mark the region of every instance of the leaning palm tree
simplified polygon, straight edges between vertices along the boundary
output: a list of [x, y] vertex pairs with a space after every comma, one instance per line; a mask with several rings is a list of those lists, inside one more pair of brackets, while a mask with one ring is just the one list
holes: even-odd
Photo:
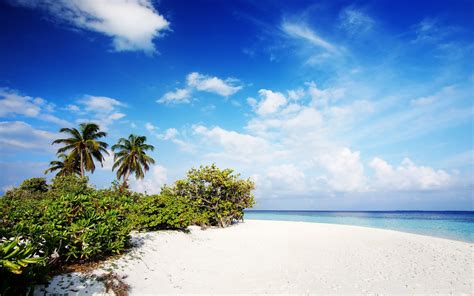
[[120, 138], [116, 144], [111, 147], [114, 152], [114, 163], [112, 170], [117, 169], [117, 178], [119, 179], [123, 178], [123, 186], [127, 188], [128, 177], [133, 173], [137, 179], [143, 179], [145, 172], [149, 170], [149, 165], [155, 163], [154, 159], [146, 154], [147, 150], [154, 151], [154, 146], [145, 143], [146, 141], [146, 136], [139, 136], [131, 134], [128, 139]]
[[79, 160], [80, 174], [83, 178], [85, 171], [89, 171], [94, 172], [95, 168], [94, 159], [100, 162], [102, 166], [104, 159], [103, 153], [108, 154], [107, 150], [108, 144], [99, 140], [97, 140], [106, 136], [106, 132], [100, 131], [99, 125], [92, 123], [81, 123], [79, 129], [73, 128], [63, 128], [59, 131], [68, 134], [72, 137], [54, 140], [52, 144], [64, 144], [65, 146], [58, 149], [58, 154], [67, 152], [69, 153], [68, 158]]
[[71, 158], [67, 155], [63, 153], [61, 153], [57, 155], [59, 159], [50, 162], [50, 167], [45, 171], [45, 175], [46, 174], [50, 172], [58, 171], [55, 176], [63, 176], [75, 174], [79, 175], [80, 173], [80, 168], [79, 161], [76, 159]]

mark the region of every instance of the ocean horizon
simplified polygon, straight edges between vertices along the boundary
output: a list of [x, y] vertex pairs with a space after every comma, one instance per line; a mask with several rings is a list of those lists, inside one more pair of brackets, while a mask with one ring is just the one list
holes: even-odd
[[405, 210], [385, 211], [330, 211], [308, 210], [246, 210], [244, 218], [252, 220], [265, 220], [306, 222], [361, 226], [366, 227], [385, 229], [449, 239], [473, 243], [474, 241], [474, 211], [409, 211]]

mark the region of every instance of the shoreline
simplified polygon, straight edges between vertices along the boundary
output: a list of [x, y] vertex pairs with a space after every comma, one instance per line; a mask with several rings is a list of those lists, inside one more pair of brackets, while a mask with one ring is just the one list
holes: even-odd
[[[198, 227], [190, 227], [190, 232], [166, 231], [133, 233], [133, 240], [138, 246], [119, 258], [105, 263], [95, 274], [111, 269], [121, 276], [125, 276], [124, 281], [131, 286], [130, 295], [172, 294], [200, 293], [205, 294], [259, 294], [318, 293], [329, 294], [412, 294], [416, 293], [433, 294], [472, 294], [474, 281], [472, 260], [474, 244], [470, 243], [391, 230], [350, 225], [293, 221], [267, 221], [247, 219], [228, 228], [213, 228], [202, 230]], [[67, 275], [58, 276], [46, 291], [53, 293], [69, 292], [60, 286], [61, 280], [75, 290], [77, 295], [103, 295], [104, 289], [102, 284], [90, 280], [86, 287], [81, 281], [81, 274], [69, 276], [78, 283], [66, 283]]]
[[464, 240], [437, 236], [412, 232], [401, 230], [392, 229], [373, 226], [368, 226], [348, 224], [338, 223], [331, 223], [311, 221], [284, 220], [262, 219], [249, 218], [245, 218], [244, 221], [258, 221], [281, 222], [296, 222], [301, 223], [320, 224], [329, 225], [342, 226], [355, 227], [369, 229], [381, 230], [395, 232], [402, 233], [419, 236], [430, 238], [442, 239], [445, 240], [458, 242], [470, 244], [474, 245], [474, 242], [466, 241]]

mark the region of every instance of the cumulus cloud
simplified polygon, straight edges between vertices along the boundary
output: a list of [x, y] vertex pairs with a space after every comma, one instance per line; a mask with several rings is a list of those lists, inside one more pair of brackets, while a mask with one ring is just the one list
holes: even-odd
[[149, 194], [158, 194], [160, 191], [162, 186], [168, 181], [168, 177], [167, 170], [164, 166], [158, 165], [154, 165], [148, 173], [146, 174], [144, 179], [140, 180], [135, 179], [132, 175], [130, 182], [130, 186], [134, 191], [141, 192], [145, 192]]
[[[348, 128], [375, 110], [374, 104], [366, 100], [347, 100], [346, 91], [342, 88], [319, 88], [313, 83], [307, 83], [305, 88], [300, 88], [297, 100], [287, 98], [283, 93], [271, 90], [261, 90], [259, 100], [249, 97], [248, 101], [254, 111], [243, 131], [227, 129], [220, 126], [208, 127], [202, 124], [193, 126], [194, 135], [201, 137], [199, 146], [200, 152], [205, 158], [236, 168], [249, 176], [254, 176], [257, 183], [259, 196], [288, 196], [292, 193], [304, 193], [309, 196], [321, 193], [327, 194], [336, 193], [364, 193], [382, 190], [396, 191], [405, 188], [416, 190], [427, 188], [436, 188], [451, 178], [443, 171], [436, 171], [430, 167], [416, 166], [406, 161], [401, 167], [385, 171], [375, 166], [376, 162], [367, 163], [363, 159], [361, 153], [335, 139], [335, 135], [340, 132], [344, 136]], [[398, 179], [395, 173], [403, 172], [403, 178]], [[399, 187], [394, 180], [398, 180]]]
[[101, 96], [92, 96], [88, 95], [83, 99], [79, 100], [79, 103], [84, 106], [85, 111], [90, 112], [110, 113], [116, 109], [118, 107], [124, 106], [124, 104], [117, 100], [112, 98]]
[[348, 148], [344, 147], [345, 148], [338, 149], [334, 151], [327, 151], [323, 154], [316, 157], [318, 163], [323, 166], [328, 173], [327, 180], [328, 184], [333, 190], [337, 191], [352, 192], [364, 191], [368, 190], [366, 176], [364, 172], [364, 167], [361, 161], [359, 151], [353, 152]]
[[73, 106], [74, 112], [84, 117], [76, 119], [76, 123], [89, 122], [94, 122], [100, 125], [103, 129], [107, 130], [110, 125], [126, 116], [127, 115], [123, 113], [119, 110], [126, 105], [118, 100], [113, 98], [102, 96], [95, 96], [87, 95], [83, 98], [78, 100], [76, 105], [69, 105], [69, 110]]
[[78, 28], [97, 32], [113, 38], [113, 46], [116, 51], [132, 51], [139, 50], [147, 52], [155, 52], [155, 47], [153, 43], [153, 39], [162, 35], [163, 32], [169, 28], [169, 23], [154, 7], [150, 0], [104, 0], [102, 1], [89, 0], [12, 0], [12, 2], [23, 6], [45, 10], [56, 20], [62, 23]]
[[0, 88], [0, 117], [19, 116], [34, 118], [64, 126], [68, 126], [71, 124], [67, 121], [59, 118], [53, 114], [55, 111], [55, 105], [39, 97], [24, 96], [15, 91], [8, 90]]
[[183, 88], [185, 89], [176, 89], [175, 91], [171, 91], [166, 93], [156, 102], [160, 103], [189, 103], [190, 101], [191, 93], [191, 89], [187, 89]]
[[213, 77], [195, 72], [193, 72], [187, 75], [187, 85], [201, 91], [209, 92], [217, 94], [221, 96], [227, 97], [234, 94], [240, 90], [243, 87], [234, 84], [238, 81], [237, 80], [230, 78], [223, 80], [217, 77]]
[[264, 139], [250, 135], [238, 133], [239, 132], [225, 130], [220, 127], [214, 127], [210, 129], [202, 125], [195, 125], [193, 128], [195, 134], [202, 136], [207, 140], [209, 140], [221, 146], [225, 150], [225, 154], [239, 158], [242, 162], [247, 160], [249, 156], [253, 157], [260, 154], [259, 151], [265, 151], [268, 147], [268, 143]]
[[31, 151], [38, 151], [49, 152], [53, 150], [51, 143], [59, 135], [48, 131], [37, 129], [29, 124], [22, 121], [4, 121], [0, 123], [0, 140], [1, 152], [13, 152], [19, 149], [25, 149]]
[[213, 93], [223, 97], [229, 97], [242, 89], [242, 87], [237, 79], [233, 78], [222, 79], [217, 77], [198, 73], [199, 72], [191, 72], [186, 77], [186, 88], [179, 88], [164, 94], [161, 98], [156, 101], [159, 103], [189, 103], [192, 93], [197, 91]]
[[375, 177], [375, 187], [386, 190], [424, 190], [442, 188], [450, 185], [453, 180], [452, 176], [442, 170], [436, 170], [430, 167], [424, 166], [416, 166], [409, 158], [405, 158], [399, 166], [394, 167], [379, 157], [375, 157], [369, 164], [374, 171]]
[[282, 93], [264, 89], [259, 90], [260, 101], [257, 104], [257, 100], [250, 98], [248, 100], [249, 103], [254, 105], [257, 113], [260, 115], [266, 115], [274, 113], [287, 103], [287, 99]]
[[271, 190], [275, 193], [299, 193], [304, 192], [308, 189], [307, 187], [305, 174], [296, 166], [293, 164], [282, 164], [280, 165], [271, 166], [265, 173], [263, 180], [255, 180], [260, 184], [264, 186], [267, 190]]

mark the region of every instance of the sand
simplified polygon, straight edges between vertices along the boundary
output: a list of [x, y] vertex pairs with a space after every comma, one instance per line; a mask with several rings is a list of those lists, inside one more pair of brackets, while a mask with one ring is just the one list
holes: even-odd
[[[165, 231], [134, 234], [133, 239], [137, 245], [132, 251], [113, 261], [106, 263], [96, 274], [112, 269], [120, 275], [125, 277], [124, 281], [131, 286], [130, 295], [189, 294], [362, 294], [406, 295], [417, 294], [433, 295], [437, 294], [474, 295], [474, 244], [457, 241], [386, 230], [352, 226], [298, 222], [262, 221], [248, 220], [225, 229], [211, 229], [203, 230], [193, 226], [190, 232]], [[80, 274], [58, 276], [46, 290], [51, 293], [68, 293], [72, 295], [104, 295], [103, 285]]]

